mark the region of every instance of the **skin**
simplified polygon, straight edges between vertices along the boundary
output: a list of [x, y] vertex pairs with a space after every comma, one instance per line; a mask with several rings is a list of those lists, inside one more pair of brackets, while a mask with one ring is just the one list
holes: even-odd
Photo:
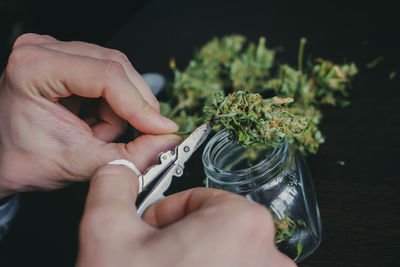
[[[123, 158], [133, 161], [138, 159], [131, 156], [143, 141], [151, 139], [163, 148], [180, 141], [179, 137], [172, 135], [166, 135], [179, 129], [176, 124], [160, 115], [158, 102], [147, 85], [122, 53], [90, 44], [79, 42], [60, 42], [51, 37], [27, 33], [16, 40], [6, 68], [0, 78], [0, 119], [1, 123], [0, 136], [0, 198], [17, 192], [41, 189], [46, 190], [58, 188], [70, 182], [88, 180], [97, 168], [114, 159]], [[112, 143], [114, 139], [124, 132], [127, 121], [146, 135], [128, 144]], [[92, 116], [83, 120], [75, 115], [82, 97], [96, 98], [97, 104]]]
[[262, 206], [251, 202], [241, 196], [220, 190], [201, 188], [196, 188], [172, 195], [149, 207], [141, 219], [136, 213], [134, 206], [138, 188], [138, 183], [134, 173], [128, 168], [121, 166], [106, 166], [99, 169], [95, 174], [92, 180], [80, 229], [80, 250], [77, 263], [77, 267], [86, 266], [211, 266], [221, 267], [296, 266], [288, 257], [278, 251], [274, 244], [274, 227], [270, 213]]
[[[16, 40], [6, 68], [0, 78], [0, 198], [19, 192], [35, 190], [51, 190], [72, 182], [90, 180], [91, 184], [80, 229], [80, 248], [76, 266], [282, 266], [296, 266], [291, 260], [277, 250], [274, 244], [274, 228], [271, 216], [267, 209], [240, 196], [214, 189], [196, 188], [170, 196], [148, 208], [142, 217], [138, 216], [135, 207], [139, 181], [131, 169], [121, 166], [105, 164], [110, 161], [121, 158], [132, 161], [142, 172], [155, 162], [158, 153], [170, 149], [178, 144], [182, 139], [170, 133], [177, 131], [177, 125], [160, 115], [158, 102], [145, 82], [121, 52], [82, 42], [61, 42], [49, 36], [26, 34]], [[127, 121], [144, 134], [127, 144], [113, 143], [114, 139], [124, 132]], [[82, 98], [94, 98], [97, 104], [90, 118], [80, 118], [76, 115]]]

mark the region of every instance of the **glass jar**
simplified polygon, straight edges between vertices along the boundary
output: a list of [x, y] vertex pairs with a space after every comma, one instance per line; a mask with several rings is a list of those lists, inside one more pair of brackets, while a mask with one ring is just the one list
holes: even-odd
[[276, 231], [275, 243], [280, 250], [298, 263], [310, 255], [319, 245], [321, 241], [321, 226], [318, 206], [310, 172], [302, 155], [285, 141], [279, 146], [275, 148], [257, 147], [244, 148], [231, 140], [227, 131], [223, 130], [215, 135], [206, 145], [202, 157], [205, 173], [207, 177], [206, 182], [207, 187], [222, 189], [243, 195], [248, 199], [266, 206], [271, 212], [274, 219]]

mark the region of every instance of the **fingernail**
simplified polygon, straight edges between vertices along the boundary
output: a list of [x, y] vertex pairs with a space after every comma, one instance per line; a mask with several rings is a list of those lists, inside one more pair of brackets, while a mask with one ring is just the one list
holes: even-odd
[[168, 118], [167, 118], [163, 116], [162, 115], [162, 119], [166, 125], [168, 125], [169, 128], [174, 129], [174, 131], [177, 131], [179, 128], [179, 126], [173, 121]]
[[167, 141], [163, 146], [163, 151], [171, 150], [181, 143], [183, 139], [183, 138], [179, 136], [175, 136], [175, 137]]

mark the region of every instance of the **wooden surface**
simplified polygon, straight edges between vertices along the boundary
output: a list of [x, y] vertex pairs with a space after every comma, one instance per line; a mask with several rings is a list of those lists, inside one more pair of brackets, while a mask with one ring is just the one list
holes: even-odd
[[[280, 45], [285, 48], [279, 57], [281, 61], [296, 64], [299, 37], [308, 38], [306, 53], [315, 57], [319, 56], [340, 63], [344, 61], [355, 61], [360, 70], [351, 90], [352, 105], [345, 109], [325, 108], [322, 129], [327, 137], [318, 154], [307, 159], [315, 184], [322, 220], [323, 234], [321, 246], [312, 255], [299, 265], [303, 267], [320, 266], [400, 266], [400, 176], [398, 170], [400, 166], [400, 75], [398, 29], [396, 9], [383, 3], [344, 6], [330, 1], [309, 2], [299, 1], [293, 5], [284, 0], [279, 4], [266, 1], [185, 1], [181, 0], [165, 1], [150, 1], [139, 9], [102, 44], [125, 52], [140, 72], [161, 72], [170, 77], [168, 66], [170, 57], [175, 57], [179, 67], [185, 66], [194, 49], [213, 37], [233, 33], [241, 33], [256, 42], [260, 35], [266, 36], [268, 45], [273, 47]], [[77, 247], [77, 231], [87, 188], [87, 184], [79, 184], [56, 192], [23, 194], [21, 209], [10, 233], [0, 247], [1, 266], [70, 266], [75, 262]], [[190, 162], [186, 178], [174, 183], [174, 191], [201, 184], [203, 177], [200, 155], [196, 155]], [[385, 60], [372, 69], [368, 69], [365, 64], [382, 55]], [[396, 70], [398, 74], [393, 81], [389, 81], [389, 73]], [[338, 160], [346, 162], [344, 166], [337, 165]]]

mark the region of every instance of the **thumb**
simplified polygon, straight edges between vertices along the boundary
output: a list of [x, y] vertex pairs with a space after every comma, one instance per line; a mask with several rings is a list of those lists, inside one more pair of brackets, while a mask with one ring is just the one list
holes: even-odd
[[[83, 231], [93, 233], [88, 235], [96, 234], [95, 229], [104, 229], [100, 231], [106, 235], [107, 229], [112, 232], [107, 235], [121, 236], [113, 231], [124, 234], [124, 229], [142, 229], [145, 224], [137, 214], [135, 203], [139, 186], [138, 178], [134, 171], [124, 166], [114, 165], [106, 165], [99, 168], [92, 177], [90, 186], [86, 202], [85, 210], [82, 222]], [[127, 145], [123, 158], [133, 162], [142, 172], [148, 166], [153, 164], [159, 152], [170, 149], [180, 141], [179, 137], [172, 135], [152, 136], [154, 135], [143, 135]]]
[[[85, 209], [80, 227], [79, 243], [80, 247], [77, 266], [83, 266], [114, 265], [103, 261], [93, 264], [84, 264], [95, 259], [121, 259], [132, 253], [124, 254], [124, 248], [131, 245], [136, 246], [144, 241], [144, 237], [154, 232], [154, 228], [146, 223], [138, 216], [135, 205], [135, 202], [138, 190], [138, 178], [132, 170], [124, 166], [112, 165], [107, 165], [97, 169], [92, 178], [89, 190]], [[134, 163], [141, 171], [155, 160], [159, 152], [165, 150], [170, 149], [180, 142], [180, 138], [173, 135], [156, 136], [148, 135], [143, 135], [125, 146], [121, 153], [114, 160], [122, 157]], [[101, 153], [108, 153], [105, 150]]]
[[[86, 209], [90, 209], [93, 206], [112, 206], [113, 203], [122, 206], [129, 206], [131, 210], [135, 203], [139, 187], [138, 178], [134, 171], [124, 166], [114, 165], [106, 165], [98, 168], [91, 180], [91, 183], [87, 198]], [[126, 159], [130, 161], [142, 172], [151, 165], [156, 163], [157, 159], [157, 155], [161, 152], [171, 149], [181, 142], [181, 137], [171, 134], [169, 135], [142, 135], [123, 147], [123, 149], [119, 148], [113, 151], [118, 151], [118, 153], [110, 153], [110, 150], [97, 152], [107, 156], [108, 160], [102, 164], [105, 164], [110, 161], [118, 159]], [[117, 146], [123, 144], [113, 144]], [[110, 158], [111, 154], [115, 158]]]
[[98, 169], [92, 178], [86, 202], [85, 213], [89, 213], [93, 210], [101, 210], [102, 213], [106, 213], [109, 215], [117, 216], [122, 213], [126, 212], [131, 213], [135, 210], [135, 202], [138, 191], [138, 179], [135, 173], [131, 170], [123, 166], [111, 165], [107, 165]]
[[153, 230], [139, 219], [135, 207], [135, 200], [138, 189], [138, 184], [137, 177], [133, 171], [123, 166], [111, 165], [107, 165], [98, 169], [92, 178], [87, 198], [86, 205], [80, 226], [79, 243], [80, 248], [79, 253], [78, 262], [85, 262], [94, 259], [103, 254], [120, 255], [121, 243], [125, 243], [131, 240], [140, 240], [141, 236], [149, 233]]

